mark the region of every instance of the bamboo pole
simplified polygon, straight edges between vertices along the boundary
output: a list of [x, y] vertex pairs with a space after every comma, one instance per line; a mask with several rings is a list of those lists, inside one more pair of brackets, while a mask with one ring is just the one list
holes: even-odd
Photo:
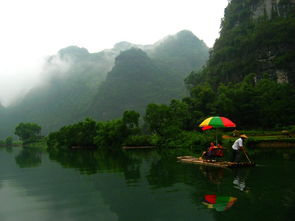
[[249, 158], [248, 154], [246, 153], [244, 148], [242, 148], [243, 151], [246, 157], [250, 164], [252, 164], [251, 160]]

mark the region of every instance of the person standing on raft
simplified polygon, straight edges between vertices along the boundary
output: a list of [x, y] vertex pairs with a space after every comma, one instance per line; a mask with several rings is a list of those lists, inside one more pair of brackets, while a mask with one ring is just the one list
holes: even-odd
[[233, 152], [232, 158], [232, 162], [240, 162], [241, 154], [240, 150], [241, 151], [242, 151], [244, 147], [244, 143], [245, 139], [249, 138], [244, 134], [240, 135], [240, 138], [237, 139], [232, 146], [232, 154]]

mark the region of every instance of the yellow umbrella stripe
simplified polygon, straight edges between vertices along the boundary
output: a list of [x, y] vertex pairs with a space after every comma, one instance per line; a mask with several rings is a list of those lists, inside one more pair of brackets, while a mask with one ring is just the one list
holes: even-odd
[[206, 119], [199, 125], [201, 127], [210, 125], [209, 124], [209, 123], [213, 117], [210, 117]]

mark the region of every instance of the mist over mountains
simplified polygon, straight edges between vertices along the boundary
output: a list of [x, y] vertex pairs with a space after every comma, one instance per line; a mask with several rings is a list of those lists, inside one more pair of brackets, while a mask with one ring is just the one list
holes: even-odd
[[90, 116], [98, 120], [109, 120], [120, 116], [125, 109], [132, 109], [142, 113], [149, 102], [166, 103], [175, 98], [180, 98], [186, 95], [184, 79], [192, 71], [199, 70], [206, 62], [209, 56], [208, 47], [191, 32], [185, 30], [161, 40], [152, 45], [137, 45], [127, 42], [119, 42], [113, 48], [90, 54], [87, 49], [73, 46], [62, 49], [55, 55], [49, 57], [44, 65], [42, 73], [44, 80], [42, 84], [37, 86], [16, 103], [6, 108], [0, 106], [0, 132], [1, 136], [11, 135], [16, 125], [20, 122], [35, 122], [41, 125], [44, 133], [57, 129], [64, 125], [76, 122]]

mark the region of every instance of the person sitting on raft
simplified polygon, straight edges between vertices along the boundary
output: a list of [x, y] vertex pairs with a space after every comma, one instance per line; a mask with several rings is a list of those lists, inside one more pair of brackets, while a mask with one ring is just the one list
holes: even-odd
[[202, 160], [203, 160], [203, 156], [206, 160], [212, 158], [214, 155], [214, 149], [215, 149], [217, 148], [214, 143], [215, 142], [211, 142], [209, 147], [208, 150], [203, 152], [201, 157], [199, 158]]
[[223, 157], [224, 153], [223, 152], [223, 148], [221, 144], [217, 144], [217, 146], [214, 150], [214, 155], [217, 157]]

